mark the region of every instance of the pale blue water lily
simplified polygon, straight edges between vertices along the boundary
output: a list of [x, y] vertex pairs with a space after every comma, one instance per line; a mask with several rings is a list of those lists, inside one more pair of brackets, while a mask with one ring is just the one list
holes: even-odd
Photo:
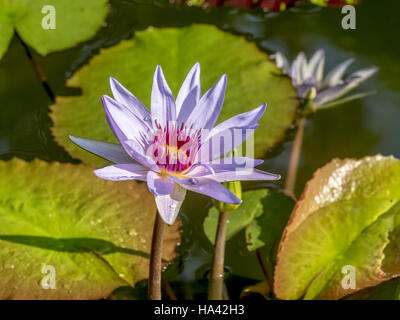
[[[94, 171], [97, 176], [104, 179], [117, 181], [130, 180], [146, 180], [148, 188], [154, 195], [159, 213], [166, 223], [172, 224], [175, 220], [188, 190], [209, 196], [223, 202], [237, 204], [241, 202], [234, 194], [221, 184], [221, 182], [244, 180], [277, 180], [281, 176], [254, 169], [264, 161], [245, 157], [222, 157], [245, 140], [255, 129], [266, 108], [265, 104], [255, 109], [235, 116], [214, 127], [223, 105], [227, 81], [227, 76], [223, 75], [215, 85], [202, 96], [200, 82], [200, 66], [197, 62], [189, 72], [175, 99], [165, 79], [160, 65], [156, 69], [151, 94], [151, 112], [140, 101], [114, 78], [109, 79], [114, 99], [104, 95], [102, 99], [107, 120], [110, 127], [120, 144], [110, 143], [70, 136], [71, 140], [83, 148], [116, 164]], [[227, 141], [221, 138], [232, 136], [234, 133], [236, 138]]]
[[354, 72], [344, 79], [342, 79], [348, 67], [353, 63], [354, 59], [349, 59], [339, 64], [324, 77], [325, 51], [321, 49], [315, 52], [308, 62], [305, 52], [300, 52], [292, 63], [290, 64], [288, 60], [282, 53], [278, 52], [270, 57], [275, 61], [277, 67], [281, 69], [282, 73], [290, 77], [293, 85], [297, 91], [298, 98], [305, 100], [310, 98], [313, 110], [331, 107], [343, 103], [366, 96], [371, 93], [361, 93], [343, 97], [344, 96], [378, 71], [377, 67], [370, 67]]

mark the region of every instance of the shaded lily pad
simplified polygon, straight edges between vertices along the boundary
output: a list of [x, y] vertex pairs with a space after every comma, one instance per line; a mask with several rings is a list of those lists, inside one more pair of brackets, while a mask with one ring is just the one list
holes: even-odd
[[[261, 199], [267, 196], [268, 192], [267, 189], [260, 190], [248, 191], [243, 193], [242, 204], [236, 209], [229, 212], [229, 216], [227, 224], [226, 240], [230, 239], [240, 231], [245, 228], [258, 216], [262, 214], [263, 210]], [[203, 225], [205, 234], [211, 243], [214, 244], [218, 222], [219, 212], [214, 206], [209, 211]]]
[[264, 246], [272, 247], [279, 242], [280, 238], [289, 218], [294, 206], [294, 200], [283, 194], [269, 190], [268, 195], [261, 200], [263, 208], [263, 212], [254, 219], [246, 228], [246, 241], [248, 250], [251, 251], [258, 249]]
[[[374, 286], [393, 277], [400, 275], [400, 266], [398, 262], [400, 242], [400, 161], [391, 157], [378, 156], [359, 159], [334, 160], [317, 171], [307, 185], [301, 199], [297, 204], [286, 228], [280, 246], [275, 274], [274, 292], [280, 299], [297, 299], [303, 297], [307, 299], [338, 299], [367, 287]], [[354, 272], [355, 282], [349, 282], [350, 272]]]
[[368, 299], [371, 300], [400, 300], [400, 278], [395, 278], [397, 279], [392, 279], [381, 284], [376, 287], [373, 288], [369, 294]]
[[[294, 201], [286, 195], [267, 189], [247, 191], [243, 194], [243, 202], [238, 208], [229, 212], [229, 220], [227, 228], [226, 241], [245, 228], [247, 250], [252, 251], [267, 245], [271, 247], [280, 240], [281, 235], [287, 222], [294, 205]], [[208, 215], [204, 221], [204, 230], [207, 237], [211, 243], [214, 243], [218, 221], [219, 211], [213, 206], [209, 211]]]
[[[95, 34], [102, 24], [107, 14], [107, 0], [72, 0], [68, 1], [60, 0], [0, 0], [0, 59], [6, 51], [11, 40], [14, 30], [16, 30], [23, 40], [38, 52], [44, 55], [52, 52], [61, 50], [75, 46], [78, 43], [86, 40], [90, 38]], [[41, 11], [46, 6], [52, 6], [55, 10], [55, 29], [44, 29], [42, 26], [42, 20], [51, 12], [47, 10]]]
[[242, 298], [255, 296], [253, 295], [259, 295], [265, 298], [266, 299], [270, 299], [269, 294], [271, 293], [271, 289], [267, 281], [263, 281], [253, 285], [249, 286], [243, 289], [240, 296]]
[[[146, 185], [135, 182], [113, 182], [101, 180], [94, 176], [92, 169], [83, 165], [48, 163], [38, 160], [31, 163], [15, 159], [8, 162], [0, 162], [0, 299], [96, 299], [106, 297], [117, 287], [131, 285], [147, 277], [152, 228], [156, 210], [153, 197], [147, 190]], [[175, 256], [175, 245], [180, 239], [178, 225], [166, 228], [164, 259], [170, 262]], [[49, 284], [45, 278], [53, 266], [55, 273], [55, 289], [44, 289], [42, 283]]]
[[214, 84], [222, 74], [227, 73], [228, 77], [227, 94], [219, 122], [239, 113], [247, 111], [267, 102], [267, 111], [260, 121], [260, 126], [255, 133], [255, 156], [262, 156], [279, 141], [283, 139], [285, 131], [292, 123], [295, 117], [297, 105], [296, 95], [287, 77], [277, 76], [278, 70], [268, 57], [253, 44], [240, 37], [222, 31], [213, 26], [194, 25], [183, 28], [168, 28], [160, 29], [152, 28], [136, 33], [133, 39], [124, 41], [113, 47], [104, 49], [68, 81], [68, 86], [82, 87], [82, 95], [71, 97], [57, 97], [56, 104], [52, 106], [53, 132], [58, 143], [63, 146], [74, 157], [97, 166], [104, 166], [107, 162], [84, 151], [69, 141], [68, 134], [110, 142], [116, 142], [107, 124], [100, 100], [101, 95], [106, 94], [111, 95], [108, 77], [112, 76], [116, 78], [146, 105], [150, 106], [150, 96], [154, 70], [157, 64], [161, 64], [172, 91], [176, 95], [185, 76], [196, 61], [200, 62], [202, 70], [201, 81], [204, 92]]

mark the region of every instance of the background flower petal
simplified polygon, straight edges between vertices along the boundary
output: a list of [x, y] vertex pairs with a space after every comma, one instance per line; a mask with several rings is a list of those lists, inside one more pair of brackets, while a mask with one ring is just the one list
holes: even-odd
[[346, 79], [344, 83], [335, 86], [327, 89], [318, 94], [314, 100], [316, 106], [320, 106], [332, 101], [341, 97], [358, 86], [362, 82], [377, 72], [379, 68], [373, 67], [363, 69], [353, 73]]
[[280, 52], [276, 52], [275, 54], [271, 55], [270, 56], [271, 59], [275, 61], [276, 66], [281, 70], [283, 74], [288, 75], [290, 71], [290, 64], [288, 60], [284, 54]]
[[305, 75], [305, 79], [310, 78], [314, 80], [316, 86], [318, 86], [322, 83], [325, 59], [325, 54], [324, 50], [320, 49], [314, 53], [309, 62], [307, 66], [307, 74]]
[[342, 83], [344, 74], [347, 69], [354, 61], [354, 59], [348, 59], [338, 65], [329, 72], [323, 81], [322, 86], [322, 87], [327, 86], [333, 86]]

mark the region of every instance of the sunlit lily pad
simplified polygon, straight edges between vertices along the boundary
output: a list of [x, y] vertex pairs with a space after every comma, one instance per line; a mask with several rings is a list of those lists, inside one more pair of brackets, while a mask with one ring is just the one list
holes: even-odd
[[116, 78], [142, 101], [146, 106], [150, 106], [150, 96], [154, 70], [157, 64], [162, 65], [167, 80], [175, 96], [190, 68], [198, 61], [201, 65], [201, 76], [203, 93], [212, 86], [224, 72], [228, 75], [227, 94], [219, 122], [239, 113], [253, 109], [266, 102], [268, 106], [265, 114], [260, 121], [260, 125], [255, 134], [255, 156], [261, 156], [283, 138], [286, 130], [293, 122], [297, 105], [296, 95], [288, 79], [277, 75], [278, 71], [273, 63], [269, 61], [267, 55], [259, 50], [256, 45], [247, 41], [243, 38], [222, 31], [213, 26], [195, 25], [189, 27], [156, 29], [152, 28], [136, 33], [133, 39], [124, 41], [111, 48], [104, 49], [68, 81], [69, 86], [82, 88], [82, 95], [73, 97], [57, 97], [51, 116], [54, 122], [53, 132], [57, 141], [74, 157], [97, 166], [105, 165], [106, 162], [82, 150], [69, 141], [68, 134], [111, 142], [116, 141], [107, 124], [100, 100], [101, 95], [106, 94], [111, 95], [108, 77], [112, 76]]
[[[74, 46], [78, 43], [92, 37], [100, 27], [105, 19], [108, 10], [107, 5], [108, 0], [71, 0], [67, 1], [63, 0], [0, 0], [0, 59], [6, 51], [11, 40], [14, 31], [15, 29], [24, 41], [38, 52], [44, 54], [69, 48]], [[42, 27], [43, 18], [48, 24], [47, 15], [51, 12], [48, 10], [41, 10], [46, 6], [52, 6], [55, 10], [55, 29], [46, 29]]]
[[[96, 299], [106, 297], [116, 288], [121, 286], [134, 285], [137, 281], [147, 278], [152, 227], [156, 211], [153, 196], [148, 193], [146, 185], [135, 182], [112, 182], [99, 179], [94, 176], [91, 168], [81, 165], [54, 163], [50, 164], [39, 160], [30, 163], [15, 159], [8, 162], [0, 162], [0, 299]], [[164, 259], [169, 261], [175, 257], [175, 246], [180, 238], [178, 226], [166, 227]], [[55, 272], [55, 289], [43, 289], [43, 284], [51, 285], [49, 277], [52, 266]]]
[[[400, 161], [391, 157], [378, 156], [359, 159], [334, 160], [316, 172], [313, 179], [309, 181], [301, 198], [294, 210], [281, 242], [275, 274], [274, 291], [280, 299], [297, 299], [303, 297], [307, 299], [337, 299], [367, 287], [374, 286], [386, 280], [400, 275], [399, 253], [400, 241]], [[354, 275], [355, 283], [350, 278]]]

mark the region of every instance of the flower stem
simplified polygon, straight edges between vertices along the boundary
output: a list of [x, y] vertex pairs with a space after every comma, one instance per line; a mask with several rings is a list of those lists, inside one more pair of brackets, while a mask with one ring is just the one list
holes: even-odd
[[164, 222], [161, 218], [157, 211], [154, 225], [152, 242], [151, 249], [150, 261], [149, 274], [149, 279], [148, 296], [149, 300], [161, 300], [161, 283], [162, 261], [162, 250], [163, 242], [164, 226]]
[[209, 300], [222, 300], [224, 279], [224, 262], [225, 246], [227, 223], [229, 213], [225, 211], [219, 213], [219, 219], [215, 241], [213, 256], [212, 260], [211, 279], [208, 296]]
[[161, 280], [163, 281], [162, 282], [165, 293], [169, 300], [177, 300], [176, 294], [175, 293], [170, 283], [165, 278]]
[[285, 185], [285, 190], [287, 194], [294, 197], [294, 191], [296, 180], [299, 160], [300, 158], [301, 149], [303, 138], [304, 132], [305, 118], [301, 118], [298, 122], [297, 126], [298, 126], [292, 149], [288, 170], [287, 177]]
[[35, 73], [38, 78], [51, 101], [53, 104], [55, 101], [55, 97], [54, 93], [48, 83], [45, 75], [43, 71], [40, 66], [35, 59], [26, 43], [24, 42], [17, 32], [16, 31], [16, 36], [19, 41], [23, 47], [28, 58], [33, 68]]
[[269, 287], [272, 291], [273, 286], [273, 282], [270, 277], [263, 261], [262, 254], [261, 256], [261, 251], [262, 250], [258, 249], [256, 251], [257, 258], [260, 266], [264, 275], [266, 281], [267, 281]]

